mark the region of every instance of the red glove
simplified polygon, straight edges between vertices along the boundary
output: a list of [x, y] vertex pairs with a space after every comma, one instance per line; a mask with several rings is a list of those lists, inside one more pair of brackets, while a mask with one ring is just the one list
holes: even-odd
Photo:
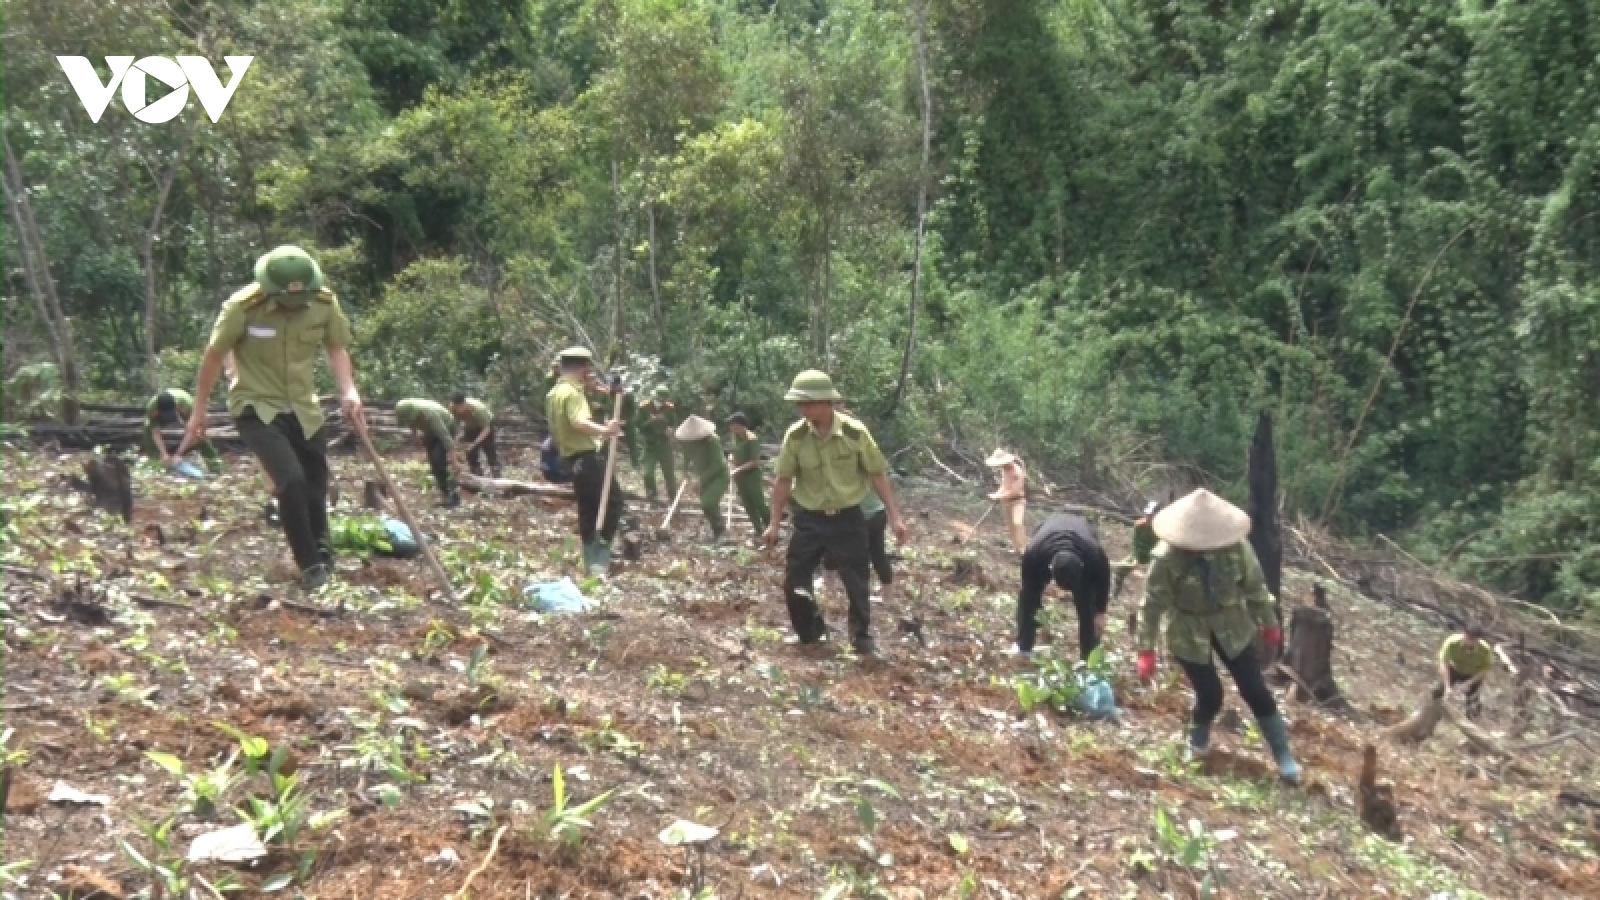
[[1269, 625], [1261, 629], [1261, 636], [1265, 644], [1269, 647], [1275, 649], [1280, 648], [1283, 643], [1283, 636], [1281, 627], [1274, 625]]
[[1139, 652], [1137, 659], [1137, 671], [1139, 679], [1143, 681], [1149, 681], [1154, 677], [1156, 669], [1156, 656], [1153, 650]]

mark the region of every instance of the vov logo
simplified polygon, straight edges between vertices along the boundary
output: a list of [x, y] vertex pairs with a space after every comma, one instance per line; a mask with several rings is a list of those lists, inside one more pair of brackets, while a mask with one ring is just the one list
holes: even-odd
[[[197, 56], [155, 57], [111, 56], [103, 57], [111, 71], [111, 80], [102, 84], [89, 58], [80, 56], [56, 56], [92, 122], [98, 122], [120, 84], [123, 104], [140, 121], [151, 124], [166, 123], [186, 109], [191, 86], [212, 123], [216, 123], [227, 106], [253, 60], [253, 56], [224, 56], [231, 75], [230, 84], [223, 86], [207, 58]], [[167, 95], [147, 104], [147, 78], [152, 78], [172, 89]]]

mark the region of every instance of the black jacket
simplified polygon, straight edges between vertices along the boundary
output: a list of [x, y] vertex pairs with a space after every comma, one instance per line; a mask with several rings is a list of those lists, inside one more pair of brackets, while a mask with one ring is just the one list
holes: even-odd
[[1091, 602], [1098, 613], [1104, 613], [1109, 606], [1111, 583], [1111, 566], [1092, 526], [1084, 517], [1068, 514], [1056, 514], [1048, 518], [1033, 535], [1021, 558], [1021, 601], [1035, 606], [1041, 601], [1043, 592], [1053, 579], [1052, 561], [1057, 553], [1066, 552], [1076, 554], [1082, 562], [1081, 584], [1068, 586], [1077, 600]]

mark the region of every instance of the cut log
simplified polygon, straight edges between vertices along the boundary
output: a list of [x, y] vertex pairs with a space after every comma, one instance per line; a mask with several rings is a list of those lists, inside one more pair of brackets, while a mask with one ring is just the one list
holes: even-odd
[[1445, 705], [1442, 699], [1434, 697], [1430, 694], [1416, 711], [1404, 721], [1399, 724], [1383, 729], [1381, 733], [1387, 738], [1400, 743], [1418, 743], [1431, 737], [1441, 719], [1445, 716]]
[[460, 474], [457, 479], [462, 490], [474, 493], [485, 493], [504, 496], [524, 496], [528, 495], [548, 497], [569, 500], [576, 500], [572, 487], [565, 485], [525, 482], [508, 479], [487, 478], [468, 474]]
[[1377, 781], [1377, 754], [1375, 745], [1368, 744], [1363, 747], [1363, 762], [1358, 784], [1357, 809], [1362, 822], [1374, 832], [1392, 841], [1399, 841], [1402, 836], [1393, 797], [1393, 783]]
[[1294, 609], [1290, 624], [1291, 632], [1286, 662], [1297, 676], [1292, 696], [1297, 702], [1330, 705], [1341, 702], [1341, 693], [1331, 671], [1334, 631], [1334, 624], [1329, 612], [1314, 606], [1299, 606]]

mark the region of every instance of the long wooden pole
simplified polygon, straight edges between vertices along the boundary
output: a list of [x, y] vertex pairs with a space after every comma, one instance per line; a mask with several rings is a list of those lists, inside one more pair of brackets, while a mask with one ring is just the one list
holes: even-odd
[[686, 490], [689, 478], [685, 477], [678, 490], [661, 527], [663, 530], [668, 528], [685, 490]]
[[[614, 474], [618, 444], [618, 436], [612, 436], [609, 441], [609, 447], [602, 491], [596, 525], [596, 533], [604, 528], [608, 506], [609, 494]], [[611, 386], [616, 395], [612, 421], [620, 420], [624, 398], [619, 379], [614, 378]]]
[[364, 421], [350, 423], [356, 432], [381, 481], [394, 502], [401, 517], [410, 529], [420, 548], [424, 558], [444, 593], [444, 597], [447, 602], [454, 598], [453, 589], [447, 572], [438, 561], [403, 496], [389, 476], [370, 439]]

